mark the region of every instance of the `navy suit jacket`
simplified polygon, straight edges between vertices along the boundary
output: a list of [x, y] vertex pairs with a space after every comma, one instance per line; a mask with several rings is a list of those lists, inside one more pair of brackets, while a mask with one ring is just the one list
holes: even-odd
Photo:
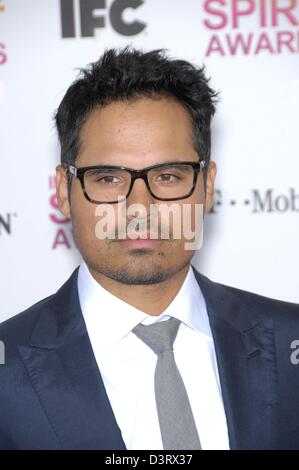
[[[80, 307], [77, 288], [77, 269], [57, 293], [39, 302], [24, 312], [0, 324], [0, 338], [5, 344], [5, 364], [0, 366], [0, 449], [126, 449], [104, 387], [91, 345]], [[293, 351], [290, 346], [293, 340], [299, 340], [299, 305], [272, 299], [213, 282], [193, 269], [206, 301], [209, 319], [214, 340], [231, 449], [299, 449], [299, 365], [292, 364], [290, 357]], [[196, 357], [190, 357], [190, 361], [196, 362]]]

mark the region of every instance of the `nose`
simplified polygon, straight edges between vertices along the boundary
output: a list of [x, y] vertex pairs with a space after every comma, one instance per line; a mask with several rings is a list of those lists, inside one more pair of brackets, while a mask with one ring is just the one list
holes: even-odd
[[154, 204], [158, 201], [150, 194], [149, 190], [146, 185], [145, 181], [141, 178], [138, 178], [134, 181], [132, 189], [127, 199], [127, 206], [134, 204], [140, 205], [140, 210], [138, 207], [138, 214], [137, 218], [144, 218], [149, 216], [150, 210], [150, 204]]

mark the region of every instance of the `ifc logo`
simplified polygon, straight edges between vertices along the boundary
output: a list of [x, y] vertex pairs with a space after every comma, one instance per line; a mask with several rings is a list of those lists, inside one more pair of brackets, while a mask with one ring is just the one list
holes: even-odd
[[[106, 12], [112, 27], [117, 33], [126, 36], [133, 36], [138, 34], [146, 28], [146, 23], [138, 20], [131, 22], [126, 22], [123, 17], [125, 9], [136, 9], [144, 3], [144, 0], [114, 0], [108, 9], [106, 0], [60, 0], [61, 28], [63, 38], [73, 38], [77, 36], [75, 23], [75, 11], [78, 11], [81, 37], [93, 37], [96, 28], [106, 28], [106, 21], [105, 14]], [[98, 14], [97, 10], [103, 10], [103, 14]], [[79, 9], [75, 8], [78, 4], [79, 1]]]

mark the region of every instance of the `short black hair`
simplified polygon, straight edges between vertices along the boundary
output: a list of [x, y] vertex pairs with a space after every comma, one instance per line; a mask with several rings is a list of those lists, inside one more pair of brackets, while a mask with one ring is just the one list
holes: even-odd
[[128, 46], [120, 49], [111, 48], [106, 50], [98, 61], [89, 64], [86, 68], [80, 69], [80, 75], [67, 90], [55, 114], [55, 120], [61, 147], [61, 163], [66, 166], [74, 164], [80, 149], [80, 132], [89, 115], [95, 108], [104, 106], [116, 101], [133, 101], [142, 97], [156, 98], [173, 97], [186, 108], [190, 115], [193, 127], [194, 146], [199, 156], [199, 159], [209, 163], [211, 150], [211, 134], [210, 129], [211, 119], [215, 112], [215, 102], [218, 95], [208, 84], [209, 80], [205, 75], [205, 67], [197, 67], [184, 60], [170, 59], [166, 54], [165, 49], [161, 49], [144, 52]]

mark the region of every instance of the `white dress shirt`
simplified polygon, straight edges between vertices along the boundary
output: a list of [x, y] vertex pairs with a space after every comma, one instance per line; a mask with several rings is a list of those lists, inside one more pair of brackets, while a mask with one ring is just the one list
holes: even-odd
[[78, 275], [78, 289], [81, 308], [93, 350], [109, 400], [126, 446], [128, 450], [158, 450], [163, 449], [155, 400], [154, 383], [154, 374], [157, 358], [154, 352], [131, 331], [138, 323], [149, 324], [175, 317], [181, 321], [174, 344], [174, 356], [187, 391], [201, 443], [203, 449], [229, 449], [227, 426], [219, 380], [215, 351], [204, 298], [195, 277], [191, 266], [185, 279], [177, 295], [160, 316], [151, 316], [116, 297], [104, 288], [93, 278], [84, 262], [81, 263]]

